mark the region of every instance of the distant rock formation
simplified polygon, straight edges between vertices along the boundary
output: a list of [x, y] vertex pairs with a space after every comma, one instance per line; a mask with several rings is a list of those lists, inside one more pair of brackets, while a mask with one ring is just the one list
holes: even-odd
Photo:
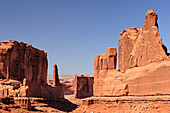
[[54, 78], [53, 86], [56, 87], [60, 85], [60, 83], [59, 78], [57, 65], [55, 64], [53, 68], [53, 80]]
[[83, 98], [93, 96], [93, 89], [94, 77], [92, 76], [79, 75], [78, 77], [76, 73], [75, 78], [75, 84], [74, 97], [77, 98]]
[[[9, 96], [34, 97], [40, 97], [49, 99], [64, 98], [64, 93], [62, 85], [58, 85], [57, 87], [54, 87], [47, 85], [47, 67], [48, 69], [47, 53], [42, 50], [37, 50], [39, 49], [34, 48], [30, 45], [22, 42], [12, 41], [2, 41], [4, 42], [0, 42], [0, 85], [1, 89], [0, 93], [5, 96]], [[9, 82], [12, 80], [16, 80], [18, 82]], [[19, 86], [18, 85], [19, 82], [21, 82]], [[5, 84], [7, 85], [2, 85]]]
[[[107, 56], [107, 52], [101, 56], [99, 55], [96, 56], [94, 62], [94, 96], [117, 96], [136, 95], [140, 96], [141, 95], [161, 95], [170, 94], [170, 88], [168, 87], [170, 84], [170, 63], [169, 54], [166, 47], [162, 42], [159, 36], [157, 20], [157, 16], [153, 10], [149, 10], [146, 14], [145, 20], [144, 24], [141, 29], [134, 28], [130, 28], [126, 30], [123, 30], [119, 39], [119, 56], [118, 63], [119, 67], [117, 71], [115, 68], [116, 64], [115, 66], [116, 59], [110, 60], [112, 68], [108, 68]], [[116, 54], [111, 55], [116, 58]]]

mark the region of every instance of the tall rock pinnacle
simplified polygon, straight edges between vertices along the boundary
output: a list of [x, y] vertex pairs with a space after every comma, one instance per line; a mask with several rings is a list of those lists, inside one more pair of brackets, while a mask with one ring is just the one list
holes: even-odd
[[142, 28], [143, 30], [147, 30], [153, 26], [157, 26], [158, 27], [157, 21], [158, 17], [156, 13], [152, 10], [148, 10], [145, 17], [145, 21], [144, 24]]
[[54, 78], [53, 86], [55, 87], [59, 85], [61, 83], [59, 82], [58, 69], [56, 63], [53, 68], [53, 80]]
[[149, 63], [163, 60], [167, 58], [167, 50], [165, 44], [164, 46], [159, 35], [157, 20], [158, 17], [157, 16], [153, 10], [149, 10], [146, 14], [145, 19], [145, 21], [141, 29], [133, 28], [128, 28], [127, 30], [123, 30], [119, 39], [119, 68], [121, 72], [125, 72], [127, 69], [135, 67], [143, 66]]

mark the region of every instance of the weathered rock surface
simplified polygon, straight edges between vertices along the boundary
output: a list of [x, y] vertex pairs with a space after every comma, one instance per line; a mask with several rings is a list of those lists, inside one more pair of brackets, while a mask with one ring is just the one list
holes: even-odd
[[127, 71], [123, 76], [127, 77], [126, 82], [128, 85], [129, 95], [161, 95], [170, 94], [170, 87], [169, 89], [170, 81], [170, 75], [169, 77], [170, 69], [170, 60], [165, 60], [165, 61], [153, 63], [147, 65], [142, 67], [139, 67], [127, 70]]
[[32, 46], [22, 42], [12, 41], [2, 41], [4, 42], [0, 42], [0, 75], [2, 78], [13, 79], [21, 81], [23, 81], [24, 78], [26, 78], [28, 82], [34, 82], [38, 84], [46, 84], [47, 82], [47, 67], [48, 69], [47, 55], [43, 50], [39, 50], [35, 48], [32, 47]]
[[[170, 94], [170, 88], [168, 87], [170, 84], [170, 60], [168, 55], [166, 46], [161, 42], [161, 38], [159, 36], [157, 20], [157, 16], [153, 10], [149, 10], [146, 15], [145, 19], [145, 23], [141, 29], [134, 28], [130, 28], [122, 32], [119, 41], [119, 67], [118, 71], [113, 68], [109, 69], [104, 67], [109, 66], [105, 61], [107, 55], [101, 55], [103, 56], [98, 55], [95, 57], [94, 66], [94, 96], [114, 96], [137, 95], [163, 95]], [[111, 64], [114, 64], [115, 60], [111, 60]]]
[[94, 113], [158, 113], [168, 113], [170, 110], [170, 100], [169, 102], [170, 97], [168, 96], [125, 96], [121, 97], [94, 97], [86, 98], [82, 100], [82, 105], [79, 105], [81, 106], [72, 113], [80, 113], [84, 112], [89, 113], [93, 112]]
[[[62, 83], [62, 86], [64, 91], [64, 95], [70, 95], [74, 94], [74, 91], [75, 87], [74, 89], [75, 83], [75, 76], [60, 76], [59, 79], [60, 83], [59, 87]], [[47, 84], [53, 86], [53, 83], [54, 81], [52, 77], [48, 77], [47, 83], [49, 83]]]
[[117, 53], [116, 48], [109, 47], [111, 48], [107, 48], [106, 53], [107, 54], [102, 54], [102, 56], [98, 55], [100, 54], [96, 55], [94, 62], [94, 70], [105, 70], [112, 69], [116, 69], [117, 57]]
[[75, 84], [74, 97], [77, 98], [82, 98], [86, 97], [93, 96], [93, 89], [94, 77], [92, 76], [78, 75], [80, 76], [75, 75]]
[[115, 70], [100, 70], [99, 72], [94, 75], [98, 77], [95, 77], [94, 80], [94, 96], [124, 96], [128, 94], [128, 85], [124, 82], [124, 78], [121, 73]]
[[116, 69], [117, 57], [117, 49], [115, 48], [109, 47], [111, 48], [107, 48], [106, 53], [107, 60], [108, 64], [108, 69]]
[[[3, 80], [0, 80], [0, 86], [2, 90], [0, 92], [3, 96], [7, 97], [10, 96], [14, 97], [18, 96], [25, 97], [41, 97], [49, 99], [64, 98], [64, 93], [62, 84], [58, 85], [56, 86], [58, 87], [54, 87], [47, 85], [47, 70], [48, 66], [47, 57], [47, 53], [42, 50], [38, 50], [38, 49], [32, 47], [32, 46], [22, 42], [12, 41], [2, 41], [4, 42], [0, 42], [0, 78]], [[18, 81], [15, 83], [16, 82], [11, 82], [11, 80], [13, 80]], [[20, 83], [19, 86], [17, 82], [21, 82]]]
[[55, 64], [53, 68], [53, 80], [54, 78], [53, 86], [55, 87], [60, 85], [60, 83], [59, 78], [57, 65]]
[[25, 109], [29, 111], [32, 110], [31, 101], [30, 103], [30, 98], [28, 97], [21, 97], [19, 98], [14, 100], [14, 103], [18, 105], [23, 109]]
[[94, 91], [94, 95], [97, 96], [103, 96], [107, 91], [107, 95], [109, 93], [110, 95], [110, 96], [114, 94], [110, 92], [114, 91], [113, 90], [109, 92], [109, 90], [106, 88], [111, 86], [107, 85], [109, 86], [105, 86], [105, 78], [107, 77], [105, 77], [108, 71], [111, 70], [116, 69], [117, 55], [117, 53], [116, 48], [115, 48], [109, 47], [111, 48], [107, 48], [106, 53], [107, 54], [102, 54], [102, 56], [98, 55], [100, 54], [96, 55], [94, 62], [94, 87], [93, 85]]
[[149, 63], [163, 60], [167, 58], [167, 50], [165, 45], [161, 42], [161, 38], [159, 36], [157, 20], [157, 16], [153, 10], [149, 10], [146, 14], [145, 21], [143, 27], [140, 29], [134, 28], [130, 28], [126, 30], [123, 31], [119, 40], [119, 68], [121, 72], [125, 72], [128, 69], [134, 67], [143, 66]]

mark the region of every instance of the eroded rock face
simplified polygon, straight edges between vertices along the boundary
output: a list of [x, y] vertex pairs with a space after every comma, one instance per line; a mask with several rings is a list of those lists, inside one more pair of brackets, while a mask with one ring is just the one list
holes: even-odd
[[[94, 62], [94, 84], [93, 88], [94, 92], [93, 90], [95, 96], [103, 96], [105, 92], [106, 93], [108, 91], [108, 87], [107, 89], [108, 86], [105, 86], [105, 77], [107, 73], [109, 70], [113, 70], [116, 69], [117, 55], [117, 53], [116, 48], [115, 48], [109, 47], [111, 48], [107, 48], [106, 53], [107, 54], [102, 54], [102, 56], [98, 55], [100, 54], [96, 55]], [[114, 90], [110, 91], [113, 92], [113, 91]], [[114, 93], [110, 94], [113, 95], [113, 94]]]
[[93, 96], [93, 89], [94, 77], [93, 76], [89, 76], [79, 75], [80, 76], [75, 75], [75, 84], [74, 97], [77, 98], [81, 98]]
[[167, 58], [167, 52], [166, 45], [165, 47], [161, 41], [161, 39], [159, 36], [157, 20], [157, 16], [153, 10], [150, 10], [146, 13], [145, 22], [142, 28], [140, 29], [134, 28], [130, 28], [126, 30], [123, 31], [119, 40], [119, 68], [121, 72], [125, 72], [128, 69], [134, 67], [143, 66], [152, 62], [154, 62], [161, 61]]
[[57, 65], [55, 64], [53, 68], [53, 80], [54, 78], [53, 86], [56, 87], [59, 85], [60, 85], [60, 83], [59, 78]]
[[111, 48], [107, 48], [106, 53], [107, 54], [102, 54], [102, 56], [98, 55], [100, 54], [96, 55], [94, 62], [94, 70], [103, 70], [112, 69], [116, 69], [117, 55], [117, 53], [116, 48], [109, 47]]
[[133, 69], [128, 69], [122, 76], [126, 77], [126, 82], [128, 85], [129, 95], [163, 95], [170, 94], [170, 87], [169, 89], [170, 81], [170, 75], [169, 77], [170, 71], [170, 60], [166, 60], [164, 61], [152, 63], [149, 64], [141, 67], [131, 68]]
[[23, 84], [20, 85], [19, 92], [19, 96], [23, 97], [27, 97], [30, 96], [29, 87], [27, 84], [27, 82], [25, 78], [23, 81]]
[[38, 84], [47, 84], [47, 67], [48, 69], [47, 55], [43, 50], [39, 50], [35, 48], [32, 47], [32, 46], [22, 42], [12, 41], [2, 41], [4, 42], [0, 42], [0, 77], [9, 79], [13, 79], [21, 81], [25, 78], [26, 78], [28, 82], [34, 82]]
[[[146, 14], [144, 26], [140, 29], [134, 28], [130, 28], [122, 32], [119, 41], [119, 67], [118, 71], [113, 68], [109, 69], [109, 65], [107, 61], [107, 69], [104, 67], [106, 63], [100, 62], [105, 60], [105, 55], [99, 56], [98, 54], [95, 58], [94, 67], [94, 96], [120, 96], [135, 95], [139, 96], [144, 95], [161, 95], [170, 94], [170, 88], [168, 87], [170, 84], [170, 78], [169, 74], [170, 66], [170, 60], [168, 55], [166, 46], [161, 42], [161, 38], [159, 36], [157, 20], [157, 16], [153, 10], [149, 10]], [[101, 63], [103, 66], [101, 69]], [[112, 63], [114, 63], [112, 59]]]
[[[32, 46], [22, 42], [12, 41], [2, 41], [4, 42], [0, 42], [0, 86], [1, 89], [4, 89], [0, 91], [1, 97], [1, 95], [6, 97], [10, 96], [14, 97], [18, 96], [25, 97], [37, 97], [51, 99], [64, 98], [64, 94], [63, 85], [61, 84], [57, 85], [57, 87], [54, 87], [47, 85], [47, 68], [48, 64], [47, 59], [47, 53], [42, 50], [38, 50], [38, 49], [32, 47]], [[59, 83], [58, 75], [57, 73], [58, 71], [56, 67], [55, 69], [56, 83]], [[19, 82], [22, 82], [18, 85], [18, 84]], [[14, 82], [14, 80], [16, 81], [18, 82]], [[13, 82], [10, 81], [13, 80]]]
[[109, 47], [111, 48], [107, 48], [106, 53], [107, 61], [108, 65], [108, 69], [116, 69], [117, 57], [117, 52], [116, 48]]

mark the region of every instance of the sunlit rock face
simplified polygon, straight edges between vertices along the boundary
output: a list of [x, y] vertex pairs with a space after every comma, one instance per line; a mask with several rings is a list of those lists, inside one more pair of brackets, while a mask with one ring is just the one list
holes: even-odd
[[32, 46], [22, 42], [12, 41], [2, 41], [4, 42], [0, 42], [0, 76], [4, 78], [11, 79], [13, 79], [21, 81], [25, 78], [26, 78], [28, 82], [34, 82], [38, 84], [46, 84], [47, 82], [47, 67], [48, 69], [47, 55], [43, 50], [39, 50], [35, 48], [32, 47]]
[[[14, 41], [2, 41], [4, 42], [0, 42], [0, 78], [5, 79], [9, 82], [8, 84], [8, 88], [5, 84], [1, 86], [2, 91], [0, 93], [2, 92], [2, 94], [7, 96], [11, 95], [15, 97], [15, 96], [30, 97], [38, 97], [50, 99], [63, 98], [64, 98], [64, 93], [62, 84], [55, 85], [55, 87], [54, 87], [47, 85], [47, 74], [48, 64], [47, 57], [47, 53], [42, 50], [37, 49], [28, 44], [22, 42]], [[19, 82], [20, 82], [20, 86], [14, 87], [15, 85], [16, 84], [12, 85], [9, 80], [15, 80]], [[59, 83], [59, 79], [56, 83], [58, 82]]]
[[[157, 16], [153, 10], [150, 10], [146, 13], [144, 25], [139, 29], [134, 27], [123, 31], [120, 35], [119, 42], [118, 70], [114, 69], [116, 60], [109, 60], [111, 65], [109, 67], [109, 64], [107, 54], [99, 55], [96, 56], [94, 62], [94, 96], [116, 96], [139, 95], [137, 96], [146, 95], [161, 95], [170, 94], [170, 88], [168, 87], [170, 84], [170, 63], [169, 54], [166, 47], [162, 42], [159, 36], [157, 20]], [[116, 54], [111, 55], [116, 57]]]
[[119, 68], [121, 72], [125, 72], [126, 70], [130, 68], [135, 67], [143, 66], [150, 63], [159, 61], [163, 60], [167, 58], [166, 52], [167, 52], [166, 46], [164, 45], [163, 44], [160, 37], [159, 36], [157, 20], [157, 16], [153, 10], [150, 10], [146, 13], [145, 20], [143, 27], [140, 29], [134, 28], [130, 28], [122, 32], [120, 37], [119, 40]]

